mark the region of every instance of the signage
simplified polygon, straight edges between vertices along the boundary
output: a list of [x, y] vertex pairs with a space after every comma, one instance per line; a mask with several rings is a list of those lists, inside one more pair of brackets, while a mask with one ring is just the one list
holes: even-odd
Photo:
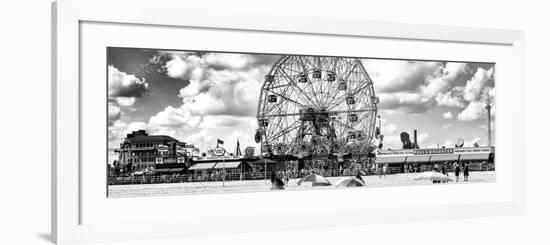
[[155, 161], [156, 164], [163, 164], [163, 158], [156, 158]]
[[169, 149], [169, 147], [165, 145], [160, 144], [157, 146], [157, 150], [160, 152], [167, 152]]
[[230, 159], [240, 159], [240, 157], [238, 156], [230, 156], [224, 155], [226, 156], [211, 156], [205, 157], [205, 159], [209, 160], [213, 160]]
[[436, 154], [454, 154], [454, 149], [452, 148], [435, 148], [433, 149], [415, 149], [414, 152], [415, 155], [419, 155]]
[[246, 147], [245, 150], [245, 156], [253, 156], [255, 152], [255, 148], [250, 146], [248, 147]]
[[226, 152], [224, 148], [222, 147], [218, 147], [214, 149], [213, 152], [216, 156], [223, 156], [225, 153]]

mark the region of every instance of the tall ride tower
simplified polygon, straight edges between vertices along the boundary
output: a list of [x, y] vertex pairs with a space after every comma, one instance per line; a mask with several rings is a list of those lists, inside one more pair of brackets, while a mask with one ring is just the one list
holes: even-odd
[[488, 146], [491, 146], [492, 144], [491, 126], [491, 112], [492, 104], [491, 106], [489, 99], [488, 101], [487, 99], [485, 108], [487, 111], [487, 126], [488, 142]]

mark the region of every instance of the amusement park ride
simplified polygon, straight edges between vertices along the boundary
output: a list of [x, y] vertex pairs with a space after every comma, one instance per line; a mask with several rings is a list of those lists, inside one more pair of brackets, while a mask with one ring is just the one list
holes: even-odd
[[298, 160], [300, 169], [307, 163], [321, 164], [323, 166], [332, 166], [343, 163], [346, 158], [356, 162], [361, 159], [366, 159], [376, 147], [372, 144], [373, 138], [379, 138], [380, 129], [376, 128], [377, 110], [378, 99], [375, 95], [373, 83], [361, 61], [355, 58], [350, 58], [288, 55], [281, 58], [274, 64], [266, 76], [261, 90], [257, 113], [258, 127], [255, 137], [256, 142], [261, 144], [262, 155], [275, 159], [284, 160]]

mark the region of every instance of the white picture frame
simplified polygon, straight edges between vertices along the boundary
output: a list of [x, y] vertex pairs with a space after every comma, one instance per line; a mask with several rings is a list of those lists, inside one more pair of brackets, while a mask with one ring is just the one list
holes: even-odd
[[[142, 239], [274, 230], [382, 223], [520, 214], [524, 212], [525, 203], [524, 176], [524, 85], [524, 35], [523, 31], [428, 25], [289, 16], [263, 15], [252, 13], [218, 12], [200, 10], [186, 11], [185, 16], [180, 13], [190, 5], [176, 1], [155, 1], [137, 0], [128, 5], [125, 1], [89, 0], [63, 0], [52, 3], [52, 203], [52, 238], [57, 243], [64, 243]], [[85, 22], [119, 23], [135, 25], [180, 27], [221, 30], [238, 30], [251, 32], [292, 33], [303, 35], [320, 35], [356, 38], [366, 37], [393, 40], [424, 40], [446, 43], [469, 43], [506, 46], [510, 51], [509, 62], [515, 69], [509, 71], [514, 82], [515, 101], [509, 109], [500, 111], [510, 116], [509, 144], [514, 150], [505, 161], [510, 161], [509, 178], [501, 189], [505, 191], [504, 195], [489, 201], [452, 203], [428, 205], [417, 205], [341, 210], [318, 210], [310, 212], [286, 213], [260, 213], [238, 216], [238, 221], [221, 216], [193, 217], [192, 221], [183, 219], [140, 221], [119, 220], [123, 225], [112, 222], [88, 224], [82, 222], [84, 197], [81, 178], [86, 175], [81, 168], [81, 99], [81, 58], [80, 54], [81, 36], [81, 24]], [[243, 198], [243, 195], [232, 195], [233, 199]], [[140, 11], [153, 8], [163, 11]], [[421, 188], [414, 191], [424, 192], [428, 190]], [[174, 200], [174, 198], [160, 198], [163, 200]]]

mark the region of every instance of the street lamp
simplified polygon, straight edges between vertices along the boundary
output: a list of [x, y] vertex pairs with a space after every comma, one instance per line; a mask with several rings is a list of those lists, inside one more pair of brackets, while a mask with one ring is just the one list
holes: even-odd
[[492, 107], [488, 101], [487, 102], [485, 108], [487, 111], [487, 128], [488, 142], [488, 146], [491, 146], [492, 144], [491, 126], [491, 109]]

